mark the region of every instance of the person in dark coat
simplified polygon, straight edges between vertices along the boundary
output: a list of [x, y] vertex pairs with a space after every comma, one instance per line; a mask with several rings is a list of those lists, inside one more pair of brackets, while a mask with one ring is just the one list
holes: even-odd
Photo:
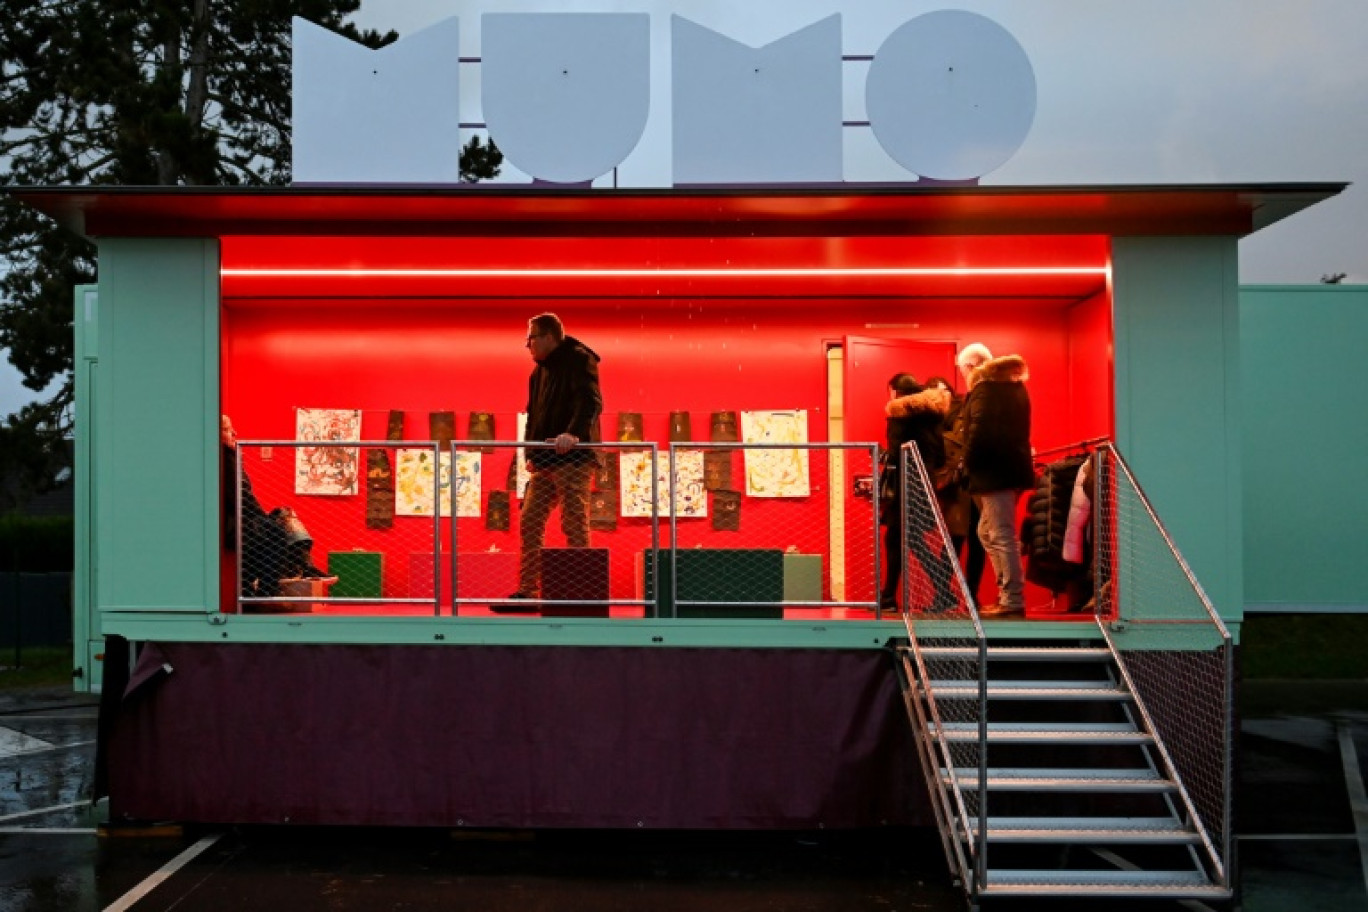
[[926, 387], [946, 390], [951, 396], [950, 409], [942, 425], [945, 456], [945, 464], [933, 480], [936, 486], [938, 499], [955, 554], [962, 559], [966, 584], [970, 593], [977, 593], [982, 579], [986, 556], [976, 530], [979, 519], [979, 511], [968, 491], [958, 470], [962, 462], [962, 419], [964, 398], [956, 394], [947, 378], [934, 376], [927, 379]]
[[[238, 469], [237, 435], [229, 416], [221, 415], [221, 451], [223, 548], [234, 553], [241, 543], [239, 591], [240, 596], [269, 598], [279, 595], [283, 561], [287, 543], [282, 529], [273, 522], [254, 494], [250, 478]], [[240, 495], [238, 487], [239, 476], [241, 483]]]
[[313, 564], [311, 553], [313, 540], [291, 507], [278, 507], [268, 513], [255, 496], [250, 478], [245, 471], [239, 472], [238, 436], [229, 415], [221, 415], [221, 453], [222, 535], [224, 551], [238, 551], [240, 528], [241, 546], [239, 593], [243, 597], [269, 598], [281, 595], [281, 580], [288, 578], [311, 578], [334, 584], [338, 578], [326, 574]]
[[[901, 506], [903, 484], [899, 461], [903, 444], [914, 443], [929, 476], [933, 478], [944, 465], [945, 454], [941, 430], [951, 402], [948, 390], [921, 387], [910, 374], [900, 373], [889, 380], [889, 399], [885, 406], [886, 422], [886, 447], [880, 489], [890, 495], [882, 497], [880, 519], [885, 528], [885, 553], [884, 576], [880, 594], [880, 608], [894, 609], [900, 581], [904, 535]], [[924, 570], [935, 591], [931, 604], [919, 606], [924, 610], [943, 610], [958, 604], [953, 585], [953, 571], [947, 566], [948, 550], [938, 556], [928, 545], [925, 535], [935, 528], [935, 515], [930, 498], [919, 488], [908, 490], [908, 547]]]
[[599, 355], [582, 342], [566, 334], [560, 320], [554, 313], [543, 313], [529, 320], [526, 346], [536, 365], [529, 378], [525, 442], [550, 442], [553, 446], [527, 449], [527, 466], [530, 476], [520, 517], [520, 553], [519, 590], [510, 597], [517, 599], [537, 599], [541, 589], [541, 558], [545, 529], [552, 509], [560, 507], [561, 527], [570, 548], [589, 547], [589, 491], [599, 456], [589, 444], [601, 441], [599, 420], [603, 405], [599, 381]]
[[[963, 407], [963, 467], [969, 492], [981, 510], [978, 533], [996, 575], [998, 595], [996, 604], [980, 609], [987, 616], [1021, 612], [1024, 608], [1024, 576], [1015, 519], [1016, 505], [1021, 493], [1035, 485], [1030, 441], [1031, 403], [1024, 382], [1029, 376], [1025, 360], [1016, 354], [993, 358], [984, 346], [967, 346], [957, 361], [965, 375], [969, 391]], [[973, 367], [966, 366], [984, 353], [990, 356]], [[971, 351], [976, 358], [964, 358]]]

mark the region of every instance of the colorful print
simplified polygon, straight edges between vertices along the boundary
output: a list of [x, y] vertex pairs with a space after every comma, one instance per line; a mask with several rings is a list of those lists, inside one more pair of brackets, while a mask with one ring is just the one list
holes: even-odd
[[443, 516], [451, 516], [453, 482], [455, 486], [457, 517], [477, 517], [481, 515], [482, 486], [481, 479], [481, 454], [476, 451], [457, 452], [454, 470], [449, 452], [441, 452], [439, 462], [434, 466], [434, 450], [426, 448], [400, 448], [397, 452], [395, 516], [432, 516], [434, 508], [434, 483], [440, 492], [441, 504], [437, 507]]
[[[303, 495], [319, 495], [340, 496], [357, 494], [359, 489], [359, 448], [351, 447], [305, 445], [296, 448], [295, 493]], [[297, 408], [296, 413], [296, 440], [307, 444], [331, 441], [359, 441], [361, 425], [361, 410], [350, 410]]]
[[[757, 497], [797, 497], [810, 495], [808, 453], [806, 449], [769, 449], [745, 448], [746, 494]], [[807, 443], [807, 410], [777, 410], [773, 411], [743, 411], [741, 415], [742, 439], [745, 444]]]
[[[619, 464], [620, 502], [620, 516], [625, 517], [652, 517], [652, 477], [650, 451], [627, 451], [621, 453]], [[679, 518], [707, 517], [707, 494], [703, 481], [703, 453], [696, 450], [675, 450], [675, 463], [674, 509]], [[669, 454], [662, 453], [657, 456], [656, 483], [664, 507], [659, 514], [663, 517], [669, 517]]]

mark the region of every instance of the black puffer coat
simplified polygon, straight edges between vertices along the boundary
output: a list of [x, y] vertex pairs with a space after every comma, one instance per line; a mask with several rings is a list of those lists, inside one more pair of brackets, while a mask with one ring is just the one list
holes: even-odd
[[[572, 336], [565, 336], [561, 342], [545, 359], [538, 363], [530, 375], [525, 440], [531, 442], [545, 442], [565, 432], [574, 435], [584, 444], [601, 441], [599, 419], [603, 405], [599, 382], [599, 355]], [[563, 455], [557, 455], [552, 449], [528, 449], [528, 459], [537, 466], [590, 461], [597, 458], [593, 448], [577, 448]]]
[[1075, 480], [1086, 458], [1078, 456], [1051, 463], [1044, 468], [1035, 487], [1027, 502], [1027, 514], [1022, 524], [1021, 537], [1027, 557], [1026, 579], [1056, 592], [1061, 591], [1067, 582], [1080, 576], [1082, 568], [1080, 564], [1066, 562], [1062, 556]]
[[968, 491], [977, 495], [1007, 490], [1025, 490], [1034, 486], [1034, 477], [1030, 439], [1031, 415], [1030, 399], [1023, 382], [1030, 376], [1025, 361], [1018, 355], [1008, 355], [985, 362], [970, 376], [970, 389], [963, 407], [963, 449]]

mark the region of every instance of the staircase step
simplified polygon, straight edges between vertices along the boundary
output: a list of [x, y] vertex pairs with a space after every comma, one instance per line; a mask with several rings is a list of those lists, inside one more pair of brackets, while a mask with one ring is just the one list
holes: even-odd
[[1231, 891], [1213, 883], [1200, 871], [1032, 870], [988, 869], [981, 894], [991, 896], [1104, 896], [1111, 898], [1225, 899], [1231, 898]]
[[[1040, 817], [989, 817], [987, 839], [993, 843], [1018, 843], [1195, 844], [1201, 840], [1195, 830], [1170, 817], [1074, 817], [1062, 818]], [[973, 833], [978, 834], [979, 820], [971, 817], [970, 823]]]
[[[1176, 791], [1175, 784], [1151, 769], [1069, 768], [1060, 769], [1042, 768], [989, 768], [987, 786], [992, 791], [1114, 792], [1158, 792], [1163, 793]], [[961, 788], [974, 789], [978, 788], [978, 770], [974, 768], [958, 768], [955, 772]], [[949, 772], [942, 767], [940, 774], [941, 782], [950, 785]]]
[[[1129, 700], [1133, 697], [1127, 689], [1106, 681], [1053, 681], [997, 680], [987, 682], [988, 697], [993, 699], [1012, 700], [1061, 700], [1112, 701]], [[979, 695], [978, 683], [971, 681], [943, 680], [932, 680], [930, 684], [933, 696], [937, 699], [977, 699]]]
[[[1012, 647], [990, 646], [987, 651], [989, 660], [1000, 661], [1082, 662], [1103, 662], [1111, 659], [1110, 650], [1105, 647]], [[977, 647], [924, 647], [919, 651], [925, 660], [958, 660], [977, 661], [979, 653]]]
[[[1152, 739], [1146, 732], [1137, 731], [1130, 723], [1089, 723], [1073, 722], [1043, 723], [1000, 722], [987, 724], [987, 738], [990, 743], [1071, 743], [1139, 745], [1151, 743]], [[980, 725], [976, 722], [947, 722], [940, 726], [946, 740], [960, 743], [978, 741]]]

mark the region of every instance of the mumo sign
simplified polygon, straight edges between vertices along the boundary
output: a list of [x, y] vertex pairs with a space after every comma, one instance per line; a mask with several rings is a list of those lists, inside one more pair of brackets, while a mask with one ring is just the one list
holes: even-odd
[[[757, 49], [675, 15], [670, 20], [671, 169], [674, 185], [843, 181], [843, 59], [840, 15], [833, 15]], [[490, 135], [513, 165], [537, 179], [554, 183], [583, 183], [609, 172], [637, 148], [651, 116], [651, 25], [648, 13], [562, 14], [483, 14], [480, 67], [482, 117]], [[453, 16], [380, 51], [372, 51], [299, 18], [294, 19], [293, 99], [295, 182], [456, 183], [461, 142], [459, 20]], [[962, 181], [976, 179], [1004, 163], [1021, 146], [1034, 118], [1037, 86], [1029, 59], [1015, 38], [995, 22], [967, 11], [943, 10], [910, 19], [887, 36], [868, 66], [865, 89], [868, 124], [891, 159], [921, 178]]]

